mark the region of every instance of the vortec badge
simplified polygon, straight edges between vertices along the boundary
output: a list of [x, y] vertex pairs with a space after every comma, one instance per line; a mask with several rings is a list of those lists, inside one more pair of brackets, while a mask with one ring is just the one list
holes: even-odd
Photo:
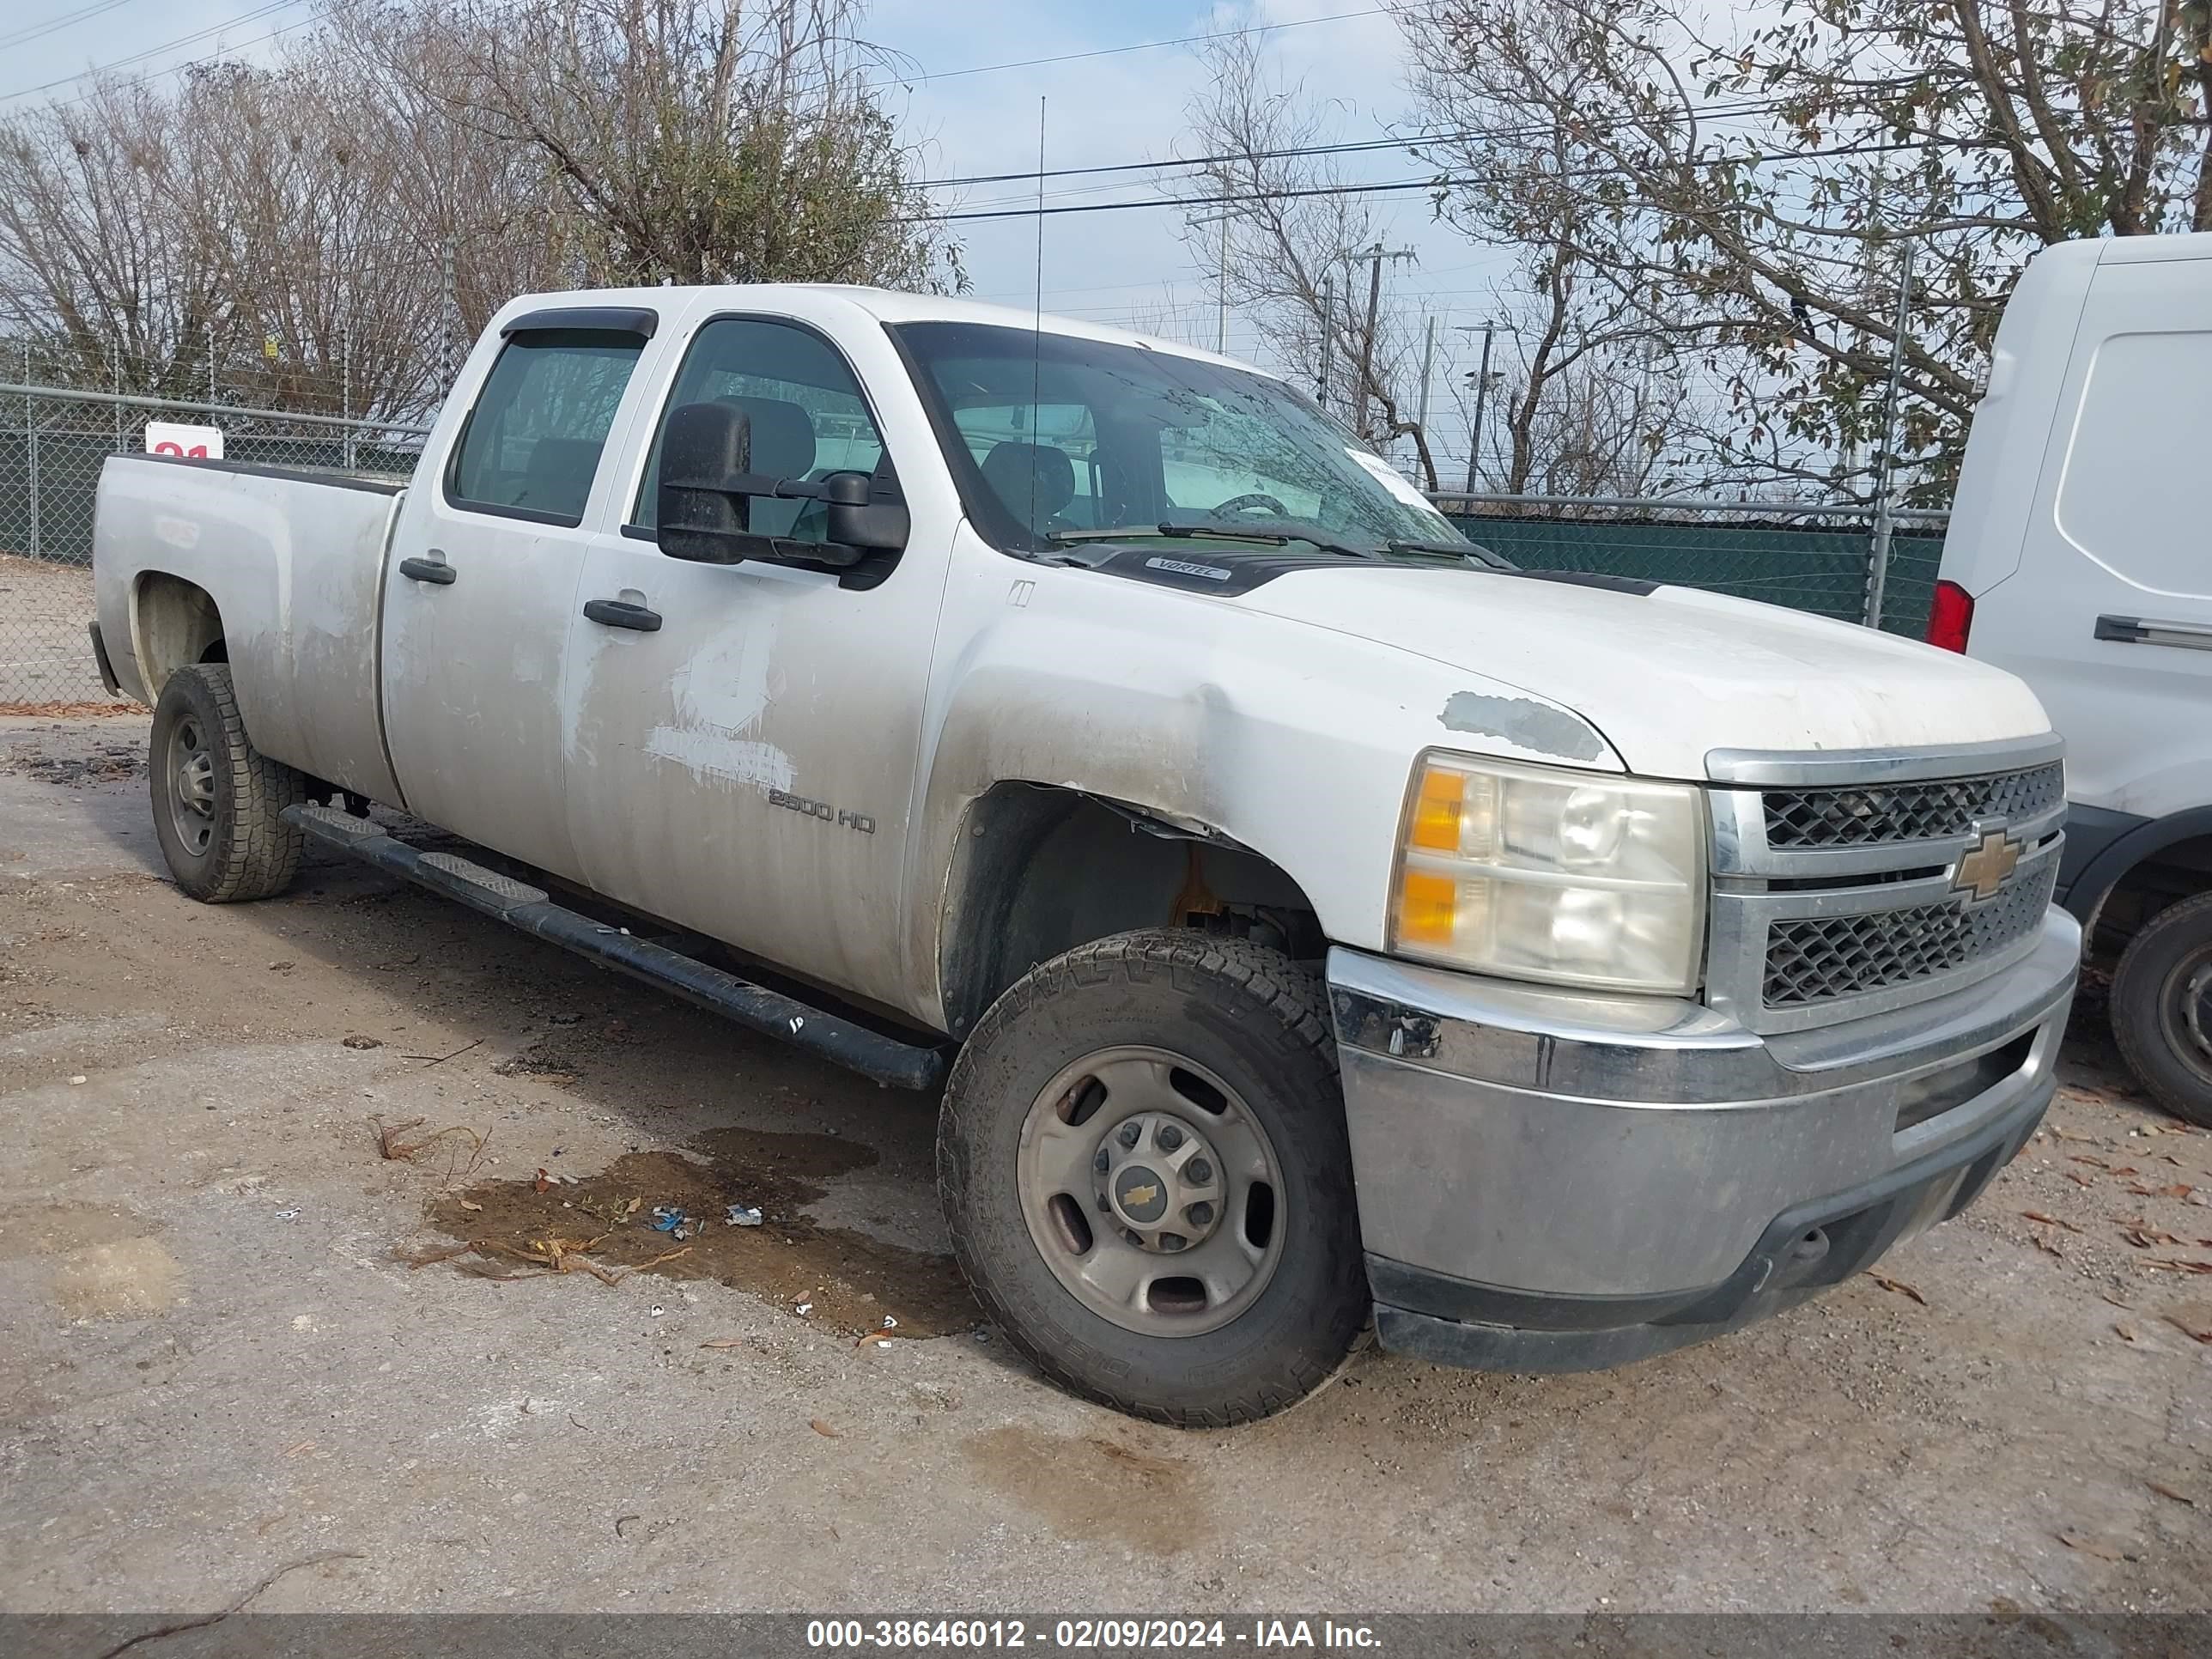
[[1953, 878], [1954, 890], [1970, 894], [1975, 902], [1987, 900], [1996, 893], [2014, 872], [2021, 854], [2021, 844], [2009, 838], [2001, 826], [1986, 830], [1978, 844], [1960, 859]]

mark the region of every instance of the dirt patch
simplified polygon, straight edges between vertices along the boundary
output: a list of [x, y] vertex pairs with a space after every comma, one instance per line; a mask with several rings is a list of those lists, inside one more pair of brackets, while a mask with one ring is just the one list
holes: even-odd
[[125, 715], [143, 716], [151, 711], [144, 705], [131, 700], [31, 702], [15, 700], [0, 702], [0, 717], [60, 718], [64, 719], [108, 718]]
[[1, 769], [64, 787], [81, 787], [143, 777], [148, 770], [144, 744], [102, 744], [88, 753], [56, 755], [25, 746], [10, 750]]
[[[629, 1154], [581, 1179], [490, 1180], [433, 1199], [428, 1218], [435, 1227], [472, 1248], [455, 1261], [461, 1270], [483, 1276], [543, 1273], [547, 1240], [561, 1241], [569, 1254], [588, 1243], [590, 1260], [611, 1273], [636, 1268], [678, 1279], [710, 1279], [790, 1310], [808, 1304], [810, 1322], [855, 1337], [880, 1329], [890, 1315], [901, 1337], [935, 1336], [973, 1327], [981, 1316], [951, 1258], [896, 1246], [849, 1229], [821, 1226], [804, 1212], [838, 1177], [876, 1163], [874, 1150], [836, 1136], [732, 1129], [715, 1131], [692, 1143], [698, 1158], [664, 1151]], [[656, 1209], [678, 1209], [700, 1225], [682, 1241], [654, 1226]], [[726, 1220], [732, 1205], [759, 1209], [762, 1224], [739, 1227]]]
[[47, 1202], [0, 1211], [0, 1261], [50, 1259], [52, 1265], [52, 1291], [64, 1317], [70, 1319], [143, 1317], [164, 1312], [174, 1304], [182, 1288], [182, 1270], [172, 1253], [153, 1236], [158, 1226], [134, 1212], [88, 1205]]
[[1009, 1425], [970, 1437], [961, 1449], [983, 1481], [1073, 1540], [1105, 1537], [1148, 1554], [1170, 1555], [1208, 1541], [1217, 1530], [1214, 1518], [1202, 1498], [1198, 1480], [1188, 1463], [1137, 1450], [1102, 1437], [1056, 1435], [1019, 1425]]

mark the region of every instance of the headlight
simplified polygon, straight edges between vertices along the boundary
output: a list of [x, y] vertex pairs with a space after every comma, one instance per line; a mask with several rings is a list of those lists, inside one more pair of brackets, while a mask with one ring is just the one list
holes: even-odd
[[1698, 982], [1703, 939], [1705, 837], [1702, 796], [1694, 787], [1431, 753], [1416, 765], [1391, 905], [1389, 948], [1396, 953], [1481, 973], [1595, 988], [1688, 994]]

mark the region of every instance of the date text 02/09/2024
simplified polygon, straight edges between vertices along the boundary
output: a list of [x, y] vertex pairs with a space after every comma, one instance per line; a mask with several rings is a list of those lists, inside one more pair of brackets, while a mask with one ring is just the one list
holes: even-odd
[[1075, 1618], [1049, 1621], [1012, 1619], [819, 1620], [808, 1621], [806, 1638], [808, 1648], [835, 1652], [917, 1649], [1036, 1649], [1072, 1652], [1218, 1649], [1238, 1646], [1259, 1650], [1372, 1650], [1380, 1645], [1376, 1633], [1369, 1626], [1323, 1620], [1256, 1618], [1240, 1629], [1220, 1619]]

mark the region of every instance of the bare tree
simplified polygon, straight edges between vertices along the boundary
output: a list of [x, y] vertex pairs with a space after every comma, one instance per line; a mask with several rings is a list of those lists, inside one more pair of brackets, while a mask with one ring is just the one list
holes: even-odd
[[47, 372], [82, 383], [200, 397], [210, 359], [223, 361], [225, 397], [266, 405], [417, 419], [436, 405], [465, 343], [514, 294], [583, 284], [786, 279], [960, 285], [958, 263], [852, 45], [853, 0], [431, 0], [430, 4], [349, 5], [270, 66], [205, 65], [173, 87], [106, 80], [83, 96], [0, 118], [0, 327], [35, 345]]
[[1335, 189], [1342, 181], [1329, 158], [1304, 154], [1324, 136], [1325, 112], [1300, 88], [1279, 88], [1269, 79], [1255, 36], [1245, 33], [1210, 49], [1207, 85], [1189, 106], [1188, 143], [1209, 160], [1198, 170], [1211, 192], [1220, 197], [1227, 224], [1193, 227], [1185, 234], [1202, 266], [1218, 266], [1224, 301], [1250, 319], [1270, 351], [1304, 376], [1323, 404], [1348, 416], [1363, 437], [1379, 445], [1409, 437], [1428, 489], [1440, 487], [1429, 434], [1413, 414], [1409, 386], [1418, 374], [1422, 350], [1416, 329], [1397, 308], [1377, 306], [1371, 331], [1366, 304], [1368, 271], [1357, 257], [1379, 244], [1374, 216], [1360, 198]]
[[1914, 244], [1918, 270], [1902, 348], [1905, 449], [1927, 459], [1926, 488], [1945, 489], [1978, 393], [1996, 318], [2023, 262], [2037, 248], [2075, 236], [2212, 228], [2212, 3], [2180, 0], [1785, 0], [1767, 26], [1730, 35], [1670, 0], [1403, 0], [1395, 7], [1412, 46], [1430, 153], [1445, 163], [1440, 191], [1457, 210], [1495, 223], [1524, 191], [1557, 188], [1567, 211], [1553, 213], [1584, 278], [1608, 284], [1676, 349], [1701, 355], [1730, 388], [1717, 413], [1735, 423], [1724, 467], [1764, 460], [1780, 474], [1862, 489], [1869, 472], [1893, 338], [1903, 243]]
[[138, 85], [101, 84], [82, 100], [0, 121], [0, 325], [39, 347], [45, 368], [96, 385], [167, 386], [210, 327], [226, 326], [229, 307], [221, 292], [217, 266], [188, 202], [195, 193], [185, 109]]

